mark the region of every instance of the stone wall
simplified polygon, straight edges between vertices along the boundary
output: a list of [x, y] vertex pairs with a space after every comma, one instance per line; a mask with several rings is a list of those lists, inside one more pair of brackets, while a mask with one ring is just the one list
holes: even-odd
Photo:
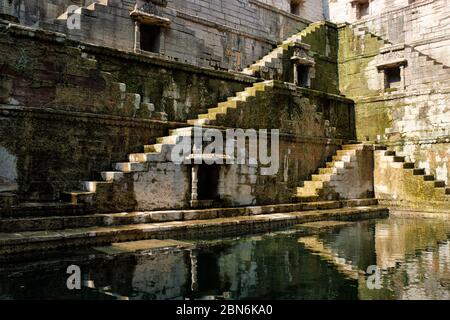
[[1, 30], [4, 36], [0, 39], [1, 67], [0, 103], [72, 111], [157, 119], [163, 114], [168, 120], [183, 121], [213, 106], [253, 83], [255, 79], [247, 76], [197, 68], [181, 63], [171, 62], [161, 59], [120, 52], [110, 49], [80, 44], [66, 39], [57, 34], [13, 26], [2, 25]]
[[[416, 169], [409, 167], [397, 157], [392, 157], [384, 151], [375, 151], [374, 185], [376, 197], [382, 205], [387, 205], [392, 207], [409, 208], [413, 210], [425, 212], [427, 211], [442, 212], [447, 212], [450, 198], [441, 182], [434, 180], [433, 176], [424, 175], [423, 169]], [[433, 148], [432, 152], [438, 151], [438, 148]], [[429, 158], [432, 154], [425, 154]], [[427, 169], [430, 169], [430, 164]]]
[[230, 199], [237, 199], [247, 195], [251, 195], [246, 199], [254, 199], [253, 203], [260, 204], [279, 203], [290, 201], [301, 181], [306, 180], [333, 155], [343, 141], [354, 139], [353, 106], [351, 101], [338, 96], [322, 93], [289, 85], [275, 81], [273, 88], [257, 94], [254, 100], [236, 111], [228, 113], [215, 122], [217, 126], [257, 129], [280, 129], [279, 169], [276, 175], [268, 176], [260, 175], [260, 168], [230, 168], [232, 174], [227, 182], [227, 187], [231, 192]]
[[[406, 156], [408, 161], [415, 162], [417, 166], [426, 169], [427, 174], [433, 174], [439, 179], [448, 182], [450, 165], [449, 159], [450, 149], [448, 142], [448, 131], [450, 115], [447, 106], [449, 102], [450, 72], [447, 66], [409, 45], [390, 43], [372, 33], [354, 26], [340, 28], [340, 47], [339, 68], [341, 92], [356, 102], [356, 127], [358, 139], [383, 142], [397, 151], [399, 155]], [[394, 88], [385, 88], [383, 67], [392, 63], [403, 63], [400, 84]]]
[[[161, 117], [181, 121], [208, 108], [252, 83], [253, 79], [221, 72], [201, 69], [175, 62], [168, 63], [154, 58], [140, 58], [133, 54], [115, 55], [113, 50], [91, 48], [90, 52], [81, 51], [78, 45], [51, 33], [39, 32], [20, 27], [7, 29], [3, 25], [0, 43], [0, 94], [1, 112], [0, 139], [2, 166], [0, 183], [2, 191], [17, 190], [22, 200], [56, 200], [62, 191], [80, 189], [80, 181], [98, 179], [101, 171], [111, 169], [112, 163], [125, 160], [128, 153], [141, 151], [142, 146], [151, 142], [154, 138], [167, 134], [169, 128], [177, 125], [161, 121]], [[128, 80], [129, 85], [113, 80]], [[93, 54], [103, 57], [97, 61]], [[101, 71], [103, 67], [113, 73]], [[141, 104], [134, 101], [142, 97]], [[132, 90], [141, 94], [127, 92]]]
[[366, 15], [362, 16], [358, 16], [357, 11], [358, 11], [357, 4], [358, 1], [350, 0], [327, 0], [329, 8], [330, 20], [337, 23], [348, 22], [352, 23], [361, 20], [365, 20], [369, 19], [374, 16], [382, 14], [386, 12], [398, 9], [404, 9], [404, 7], [413, 4], [419, 3], [424, 0], [360, 0], [359, 3], [365, 3], [370, 2]]
[[[391, 1], [386, 2], [387, 6], [378, 11], [374, 14], [364, 18], [359, 21], [353, 21], [352, 28], [366, 28], [371, 32], [395, 44], [406, 44], [446, 65], [450, 65], [450, 55], [448, 49], [450, 42], [450, 25], [448, 22], [448, 16], [450, 12], [450, 8], [447, 0], [424, 0], [415, 2], [409, 6], [398, 8], [391, 6]], [[405, 0], [397, 0], [397, 2], [408, 2]], [[372, 4], [378, 1], [371, 1]]]
[[[169, 0], [166, 6], [157, 6], [158, 15], [170, 24], [161, 28], [158, 44], [157, 54], [173, 60], [220, 69], [241, 70], [271, 50], [274, 45], [293, 33], [306, 27], [311, 20], [316, 21], [323, 18], [321, 1], [308, 0], [304, 2], [298, 15], [291, 14], [288, 0], [264, 3], [258, 0], [247, 0], [243, 1], [233, 0], [222, 1], [216, 0], [199, 1], [189, 0]], [[10, 5], [4, 0], [3, 11], [19, 17], [21, 23], [59, 31], [67, 34], [73, 39], [128, 51], [136, 50], [140, 52], [139, 37], [136, 33], [135, 21], [129, 15], [135, 8], [136, 0], [106, 0], [96, 1], [82, 0], [74, 1], [66, 0], [38, 1], [24, 4], [19, 0]], [[82, 8], [74, 15], [66, 11], [69, 5], [76, 5]], [[76, 17], [79, 21], [79, 27], [68, 27]], [[145, 51], [144, 54], [153, 54]]]

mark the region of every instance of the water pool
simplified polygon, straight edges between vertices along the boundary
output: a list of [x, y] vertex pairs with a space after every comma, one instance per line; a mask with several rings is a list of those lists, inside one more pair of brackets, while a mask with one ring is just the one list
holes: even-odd
[[[115, 256], [102, 254], [92, 249], [61, 252], [38, 258], [2, 262], [0, 278], [0, 299], [450, 299], [450, 221], [445, 218], [438, 219], [390, 217], [391, 218], [350, 223], [306, 233], [304, 229], [292, 228], [271, 233], [222, 239], [186, 239], [195, 246], [187, 249], [180, 248]], [[68, 290], [66, 283], [68, 276], [66, 267], [73, 264], [80, 266], [83, 285], [81, 290]]]

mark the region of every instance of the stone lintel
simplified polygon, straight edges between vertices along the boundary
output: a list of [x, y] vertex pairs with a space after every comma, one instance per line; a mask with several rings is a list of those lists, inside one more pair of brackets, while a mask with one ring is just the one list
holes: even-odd
[[138, 10], [133, 10], [130, 14], [131, 18], [138, 22], [142, 24], [149, 25], [154, 25], [164, 27], [168, 27], [171, 23], [171, 21], [167, 18], [148, 13]]
[[396, 59], [398, 60], [393, 60], [385, 62], [383, 62], [377, 65], [377, 67], [380, 71], [381, 70], [394, 67], [405, 66], [407, 65], [407, 60], [405, 59]]
[[291, 57], [291, 59], [294, 63], [301, 65], [315, 66], [315, 62], [312, 60], [296, 56]]

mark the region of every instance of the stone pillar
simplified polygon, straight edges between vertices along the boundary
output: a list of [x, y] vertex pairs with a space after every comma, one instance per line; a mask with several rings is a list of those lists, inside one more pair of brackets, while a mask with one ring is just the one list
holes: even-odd
[[405, 67], [404, 65], [400, 65], [400, 89], [403, 90], [405, 89]]
[[199, 166], [197, 165], [193, 165], [191, 171], [191, 200], [193, 201], [197, 201], [198, 199], [198, 174]]
[[134, 52], [139, 52], [140, 50], [140, 23], [137, 21], [135, 21], [135, 31], [134, 48]]
[[294, 69], [293, 74], [294, 80], [293, 78], [293, 82], [297, 87], [298, 85], [298, 64], [296, 63], [294, 63], [293, 66]]

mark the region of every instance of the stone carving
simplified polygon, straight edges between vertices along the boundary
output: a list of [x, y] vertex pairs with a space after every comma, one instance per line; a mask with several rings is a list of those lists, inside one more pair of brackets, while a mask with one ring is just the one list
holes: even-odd
[[157, 15], [158, 13], [158, 6], [165, 7], [167, 6], [167, 0], [137, 0], [135, 9], [146, 13], [151, 14]]

